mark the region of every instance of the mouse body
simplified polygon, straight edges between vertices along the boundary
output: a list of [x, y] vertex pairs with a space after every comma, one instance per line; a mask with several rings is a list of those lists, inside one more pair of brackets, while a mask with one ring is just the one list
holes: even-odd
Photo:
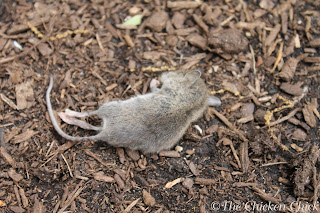
[[[159, 81], [153, 79], [150, 84], [150, 93], [133, 97], [126, 100], [109, 102], [104, 104], [96, 111], [80, 112], [69, 110], [58, 113], [61, 119], [69, 124], [77, 125], [82, 128], [99, 131], [96, 135], [84, 137], [74, 137], [69, 135], [62, 131], [54, 116], [50, 100], [50, 94], [54, 79], [50, 76], [50, 83], [46, 95], [47, 106], [50, 118], [56, 131], [63, 137], [72, 141], [82, 141], [99, 140], [104, 141], [113, 146], [118, 147], [126, 147], [135, 150], [140, 150], [146, 153], [157, 153], [163, 150], [169, 149], [176, 144], [183, 135], [192, 122], [201, 117], [208, 106], [219, 106], [221, 103], [219, 99], [213, 96], [209, 96], [205, 83], [200, 77], [201, 73], [198, 71], [176, 71], [163, 73], [161, 76], [162, 87], [158, 88]], [[87, 116], [97, 115], [102, 121], [102, 127], [95, 127], [75, 117], [87, 117]]]

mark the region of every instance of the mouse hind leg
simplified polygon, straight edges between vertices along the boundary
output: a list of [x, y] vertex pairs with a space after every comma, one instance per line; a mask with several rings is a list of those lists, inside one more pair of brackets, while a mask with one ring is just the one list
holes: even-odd
[[101, 131], [101, 129], [103, 128], [94, 126], [86, 122], [75, 118], [76, 117], [85, 117], [96, 114], [95, 113], [95, 111], [91, 112], [84, 112], [82, 113], [74, 111], [68, 109], [64, 112], [59, 112], [58, 114], [61, 119], [66, 123], [70, 124], [71, 125], [75, 125], [80, 127], [84, 129], [99, 131]]

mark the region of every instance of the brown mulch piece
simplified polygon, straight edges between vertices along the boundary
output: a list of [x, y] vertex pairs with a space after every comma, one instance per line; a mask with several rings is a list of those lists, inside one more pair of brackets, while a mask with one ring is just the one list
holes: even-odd
[[[242, 213], [245, 203], [284, 205], [291, 212], [298, 211], [300, 200], [302, 205], [317, 203], [320, 196], [319, 130], [320, 44], [320, 1], [272, 0], [249, 1], [243, 0], [187, 1], [47, 1], [0, 1], [0, 212], [221, 212], [216, 207], [227, 202]], [[50, 121], [45, 102], [45, 94], [51, 74], [55, 80], [51, 96], [55, 113], [69, 109], [81, 112], [94, 110], [106, 102], [128, 99], [135, 96], [148, 93], [151, 80], [159, 77], [162, 72], [178, 70], [200, 70], [209, 92], [222, 100], [222, 106], [209, 108], [200, 119], [194, 122], [180, 141], [170, 150], [148, 154], [98, 142], [77, 143], [65, 140], [57, 134]], [[94, 133], [64, 123], [59, 120], [61, 128], [74, 136], [86, 136]], [[85, 120], [95, 126], [101, 125], [101, 121], [94, 117]], [[252, 211], [261, 212], [265, 210], [253, 209], [250, 205]]]

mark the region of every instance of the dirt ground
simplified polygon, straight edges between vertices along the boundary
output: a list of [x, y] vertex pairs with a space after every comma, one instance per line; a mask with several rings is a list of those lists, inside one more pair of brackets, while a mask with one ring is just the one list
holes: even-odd
[[[320, 1], [274, 0], [176, 1], [142, 0], [135, 1], [71, 0], [58, 1], [50, 0], [36, 1], [28, 0], [0, 1], [0, 212], [213, 212], [319, 212], [320, 180], [319, 76], [320, 66]], [[156, 78], [164, 71], [185, 70], [199, 69], [210, 93], [220, 98], [222, 102], [221, 107], [209, 108], [202, 117], [191, 125], [184, 136], [172, 150], [154, 154], [145, 154], [120, 147], [116, 148], [99, 141], [76, 144], [63, 138], [54, 130], [46, 108], [45, 94], [51, 73], [55, 80], [51, 96], [55, 112], [63, 111], [68, 108], [77, 111], [95, 110], [105, 102], [124, 100], [137, 95], [148, 93], [151, 79]], [[96, 133], [63, 123], [59, 118], [59, 123], [63, 130], [73, 136], [92, 135]], [[95, 125], [100, 125], [100, 120], [94, 117], [87, 121]]]

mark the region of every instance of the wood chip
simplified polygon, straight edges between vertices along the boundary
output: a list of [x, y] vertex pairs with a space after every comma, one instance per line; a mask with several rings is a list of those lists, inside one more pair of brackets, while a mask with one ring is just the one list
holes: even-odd
[[43, 43], [39, 43], [41, 44], [38, 44], [37, 48], [42, 56], [48, 56], [54, 51], [47, 45], [49, 44]]
[[8, 163], [14, 168], [18, 167], [17, 166], [17, 163], [16, 162], [6, 150], [5, 148], [1, 146], [0, 149], [0, 154], [4, 160]]
[[200, 175], [200, 173], [196, 166], [192, 161], [188, 160], [185, 159], [186, 164], [188, 165], [191, 172], [196, 176]]
[[202, 3], [203, 2], [197, 1], [168, 1], [167, 3], [167, 7], [173, 9], [173, 10], [177, 10], [186, 9], [195, 8], [199, 7]]
[[196, 33], [194, 33], [190, 34], [190, 35], [186, 37], [186, 40], [192, 45], [197, 46], [195, 47], [199, 47], [203, 50], [206, 50], [207, 48], [207, 40], [203, 37], [200, 35]]
[[305, 59], [304, 57], [304, 62], [309, 63], [320, 63], [320, 57], [306, 57]]
[[217, 183], [217, 180], [216, 179], [212, 179], [202, 178], [197, 177], [196, 179], [195, 177], [195, 183], [201, 185], [212, 185]]
[[121, 179], [120, 175], [116, 174], [114, 176], [114, 180], [115, 180], [120, 189], [124, 189], [125, 188], [125, 184], [123, 180]]
[[320, 38], [318, 38], [311, 40], [308, 44], [308, 46], [313, 47], [315, 48], [320, 47]]
[[123, 148], [117, 147], [116, 150], [116, 152], [120, 162], [121, 163], [123, 164], [125, 162], [126, 158], [125, 159], [124, 149]]
[[106, 176], [103, 171], [98, 171], [100, 172], [93, 173], [93, 175], [94, 179], [100, 181], [104, 182], [111, 183], [115, 182], [114, 178], [109, 176]]
[[34, 101], [34, 92], [32, 87], [33, 83], [32, 81], [28, 81], [15, 86], [17, 87], [15, 89], [16, 93], [16, 96], [17, 106], [19, 110], [25, 109], [31, 107]]
[[134, 201], [129, 205], [127, 207], [124, 211], [121, 211], [121, 213], [127, 213], [131, 212], [131, 209], [139, 202], [140, 198], [139, 198]]
[[[29, 27], [25, 24], [13, 24], [13, 26], [8, 30], [8, 34], [10, 35], [20, 33], [29, 29]], [[43, 23], [47, 23], [51, 18], [52, 17], [46, 17], [42, 18], [35, 18], [34, 20], [30, 21], [30, 24], [35, 27], [36, 27], [43, 24]]]
[[281, 25], [280, 24], [276, 24], [276, 25], [270, 32], [270, 33], [266, 39], [264, 45], [267, 46], [271, 46], [272, 42], [273, 43], [281, 29]]
[[227, 29], [216, 32], [212, 29], [209, 34], [208, 43], [210, 45], [211, 45], [218, 50], [222, 51], [224, 53], [238, 53], [247, 49], [248, 47], [249, 42], [245, 36], [244, 36], [240, 30], [234, 29]]
[[292, 149], [296, 150], [298, 152], [302, 152], [303, 150], [304, 149], [300, 147], [294, 143], [291, 143], [290, 145]]
[[155, 61], [159, 60], [161, 56], [165, 56], [167, 54], [165, 53], [164, 53], [156, 51], [150, 51], [148, 52], [144, 52], [143, 54], [143, 58], [147, 60], [150, 60]]
[[217, 124], [213, 124], [215, 125], [212, 125], [206, 129], [206, 133], [208, 134], [212, 134], [216, 132], [217, 132], [217, 131], [219, 127], [219, 125]]
[[293, 139], [301, 141], [305, 141], [307, 137], [307, 136], [306, 132], [299, 128], [298, 128], [293, 132], [292, 136], [292, 140]]
[[133, 160], [136, 161], [138, 161], [140, 158], [139, 152], [136, 150], [132, 150], [128, 148], [125, 149], [127, 155]]
[[261, 2], [260, 0], [259, 6], [264, 9], [268, 10], [272, 10], [273, 6], [274, 8], [274, 3], [272, 1], [266, 0], [262, 0]]
[[28, 202], [28, 198], [26, 197], [25, 192], [23, 188], [19, 188], [19, 192], [22, 202], [24, 208], [27, 208], [29, 204]]
[[105, 88], [105, 89], [107, 92], [111, 91], [119, 85], [116, 83], [114, 83], [110, 85]]
[[11, 168], [8, 172], [9, 177], [14, 181], [17, 182], [21, 181], [23, 178], [23, 176], [15, 171], [15, 170]]
[[4, 95], [5, 94], [0, 93], [0, 98], [12, 108], [16, 110], [18, 109], [18, 106], [11, 100]]
[[306, 122], [309, 126], [314, 127], [316, 126], [316, 121], [313, 111], [312, 106], [311, 108], [310, 104], [306, 104], [302, 110], [303, 115]]
[[189, 178], [187, 178], [183, 181], [182, 185], [188, 189], [191, 189], [194, 183], [193, 179]]
[[254, 186], [250, 187], [256, 192], [258, 196], [262, 198], [263, 200], [272, 202], [273, 203], [280, 203], [281, 200], [280, 200], [276, 198], [270, 194], [266, 193], [261, 189], [258, 188]]
[[161, 32], [165, 27], [166, 26], [166, 22], [169, 20], [169, 16], [168, 13], [162, 10], [157, 12], [156, 12], [151, 15], [146, 21], [145, 26], [146, 26], [157, 32]]
[[204, 31], [207, 35], [209, 31], [209, 27], [203, 22], [202, 18], [195, 14], [193, 14], [193, 18], [195, 21], [203, 31]]
[[293, 78], [298, 64], [303, 58], [307, 57], [308, 54], [304, 54], [296, 58], [289, 58], [285, 63], [282, 68], [280, 73], [276, 74], [276, 77], [280, 77], [282, 79], [286, 81], [291, 81]]
[[287, 93], [291, 95], [298, 96], [302, 95], [304, 91], [303, 87], [302, 89], [301, 87], [303, 83], [304, 82], [299, 82], [295, 84], [286, 83], [282, 83], [280, 86], [280, 89]]
[[154, 206], [156, 203], [155, 199], [150, 193], [145, 190], [142, 191], [143, 196], [143, 200], [146, 205], [149, 206]]
[[185, 180], [183, 179], [185, 178], [178, 178], [172, 181], [167, 183], [165, 186], [166, 189], [172, 188], [173, 186]]
[[176, 151], [170, 150], [163, 150], [165, 151], [160, 151], [159, 154], [159, 156], [165, 157], [169, 157], [178, 158], [180, 157], [180, 153]]
[[0, 207], [5, 207], [6, 205], [6, 203], [4, 201], [0, 200]]
[[182, 13], [178, 12], [175, 12], [172, 18], [172, 24], [174, 25], [176, 29], [180, 29], [184, 28], [184, 23], [186, 18], [185, 17]]
[[11, 142], [14, 144], [17, 144], [22, 142], [27, 141], [33, 137], [35, 135], [39, 133], [32, 130], [28, 129], [26, 131], [20, 134], [15, 136]]

